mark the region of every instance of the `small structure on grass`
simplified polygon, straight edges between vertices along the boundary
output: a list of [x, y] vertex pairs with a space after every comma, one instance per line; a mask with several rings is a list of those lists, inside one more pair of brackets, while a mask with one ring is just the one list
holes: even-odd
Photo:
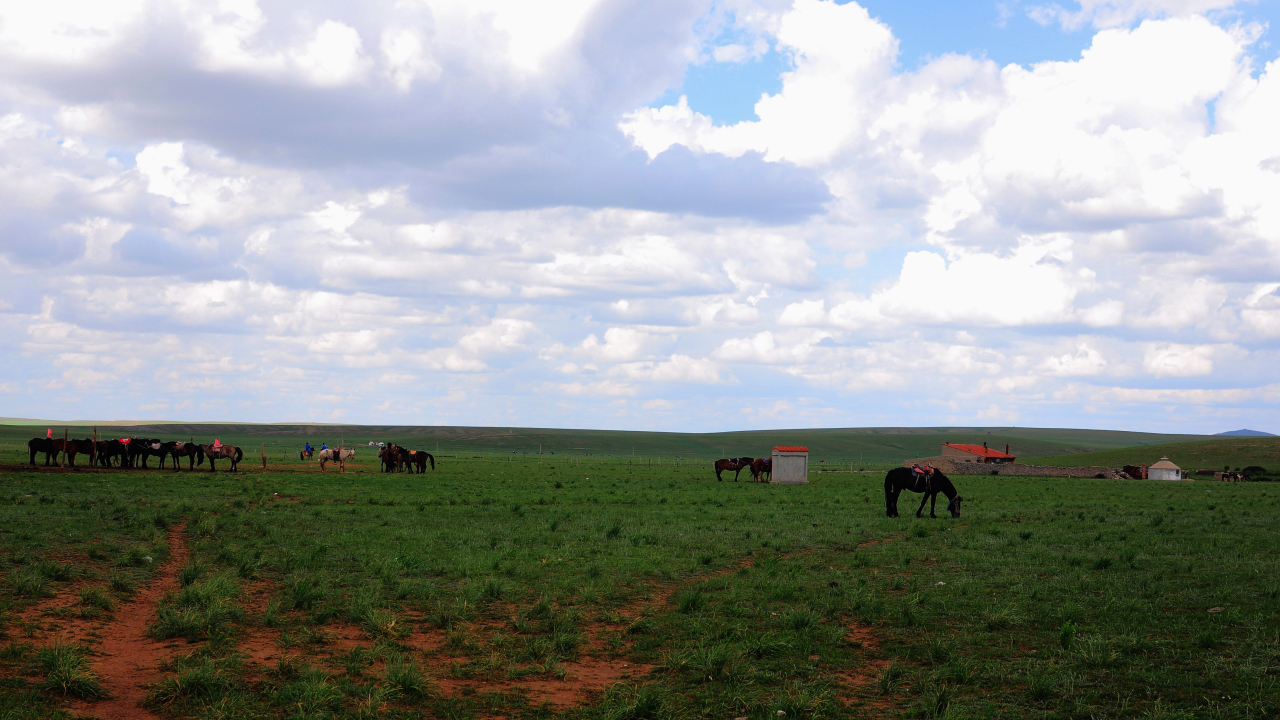
[[1164, 480], [1177, 481], [1183, 479], [1181, 468], [1174, 464], [1166, 457], [1162, 457], [1160, 461], [1151, 465], [1147, 469], [1147, 478], [1155, 480]]
[[808, 484], [808, 473], [809, 451], [807, 447], [801, 446], [777, 446], [772, 449], [771, 463], [772, 461], [771, 483], [778, 484]]

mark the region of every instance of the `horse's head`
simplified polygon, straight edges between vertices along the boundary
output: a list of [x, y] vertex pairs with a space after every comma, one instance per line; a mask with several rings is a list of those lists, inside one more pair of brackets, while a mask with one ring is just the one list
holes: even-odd
[[961, 513], [961, 506], [963, 499], [961, 495], [956, 495], [948, 504], [947, 509], [951, 514], [953, 518], [959, 518]]

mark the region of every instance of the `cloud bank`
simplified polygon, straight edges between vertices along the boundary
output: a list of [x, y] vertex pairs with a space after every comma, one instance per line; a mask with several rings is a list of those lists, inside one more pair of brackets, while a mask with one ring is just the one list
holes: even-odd
[[[0, 9], [0, 334], [7, 380], [0, 388], [6, 415], [545, 425], [694, 430], [763, 426], [1004, 423], [1192, 431], [1274, 425], [1274, 370], [1280, 331], [1280, 63], [1255, 64], [1270, 31], [1225, 2], [1102, 2], [1030, 7], [1033, 19], [1095, 33], [1080, 58], [1021, 66], [947, 53], [906, 72], [898, 63], [898, 33], [855, 2], [651, 2], [584, 0], [541, 8], [506, 2], [258, 4], [255, 0], [93, 4], [69, 0]], [[655, 106], [693, 64], [745, 64], [771, 50], [788, 59], [778, 92], [760, 94], [753, 119], [725, 125], [679, 101]]]

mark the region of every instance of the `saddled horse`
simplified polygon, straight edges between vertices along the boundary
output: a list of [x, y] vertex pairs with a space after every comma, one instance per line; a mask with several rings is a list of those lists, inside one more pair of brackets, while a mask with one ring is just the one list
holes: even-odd
[[907, 490], [925, 494], [915, 516], [922, 517], [923, 508], [926, 502], [930, 502], [930, 517], [935, 518], [936, 497], [940, 492], [950, 500], [946, 508], [955, 519], [959, 517], [963, 499], [954, 485], [941, 470], [934, 468], [921, 468], [897, 467], [888, 472], [885, 479], [886, 516], [892, 518], [898, 517], [897, 501], [900, 493]]
[[434, 456], [426, 451], [416, 451], [412, 450], [408, 452], [410, 461], [414, 467], [416, 467], [419, 473], [425, 473], [427, 464], [429, 462], [433, 472], [435, 468]]
[[313, 451], [306, 449], [302, 449], [304, 450], [300, 450], [300, 460], [309, 460], [313, 459]]
[[31, 439], [28, 443], [30, 454], [30, 465], [36, 466], [36, 454], [43, 452], [45, 455], [45, 465], [50, 466], [55, 453], [52, 439], [44, 437], [36, 437]]
[[210, 463], [211, 472], [216, 472], [215, 459], [228, 459], [231, 464], [230, 471], [236, 471], [238, 464], [243, 458], [243, 452], [239, 447], [223, 444], [216, 446], [210, 445], [199, 445], [197, 465], [201, 465], [207, 456]]
[[160, 457], [162, 462], [165, 454], [161, 449], [163, 444], [161, 440], [153, 438], [130, 438], [127, 444], [128, 462], [130, 467], [138, 467], [139, 457], [141, 461], [141, 467], [148, 468], [147, 462], [150, 457]]
[[754, 482], [770, 482], [772, 470], [772, 457], [755, 459], [752, 463], [750, 467]]
[[714, 468], [716, 475], [718, 481], [722, 481], [722, 471], [735, 471], [734, 481], [737, 482], [740, 472], [744, 469], [749, 469], [753, 461], [753, 458], [744, 456], [744, 457], [728, 459], [720, 459], [715, 461]]
[[347, 449], [329, 448], [319, 451], [318, 455], [321, 471], [325, 470], [326, 463], [331, 462], [342, 462], [355, 456], [355, 449]]
[[[185, 456], [189, 461], [189, 471], [194, 471], [197, 459], [203, 457], [203, 452], [199, 445], [192, 442], [175, 441], [162, 444], [161, 449], [167, 453], [172, 459], [172, 464], [175, 471], [180, 470], [180, 459]], [[161, 457], [161, 467], [163, 467], [164, 457]]]

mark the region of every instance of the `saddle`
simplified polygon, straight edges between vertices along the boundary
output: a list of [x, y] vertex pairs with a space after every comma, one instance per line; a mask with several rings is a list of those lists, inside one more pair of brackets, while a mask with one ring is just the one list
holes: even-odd
[[927, 466], [922, 467], [915, 464], [912, 468], [913, 487], [921, 490], [918, 491], [928, 492], [931, 486], [932, 477], [934, 472], [934, 468]]

